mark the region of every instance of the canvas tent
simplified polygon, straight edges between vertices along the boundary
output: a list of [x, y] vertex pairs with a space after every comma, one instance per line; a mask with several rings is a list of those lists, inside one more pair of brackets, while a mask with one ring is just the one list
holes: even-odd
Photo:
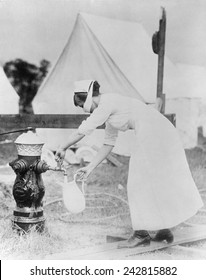
[[[56, 64], [55, 64], [48, 77], [36, 96], [34, 102], [34, 106], [35, 112], [62, 113], [82, 112], [82, 110], [77, 110], [71, 101], [71, 97], [73, 96], [74, 84], [76, 80], [96, 79], [101, 83], [101, 92], [118, 92], [122, 94], [128, 94], [134, 97], [142, 98], [137, 89], [130, 81], [119, 66], [119, 61], [116, 62], [113, 56], [109, 53], [105, 42], [109, 41], [109, 46], [114, 47], [114, 42], [110, 41], [110, 38], [106, 38], [111, 27], [106, 28], [105, 24], [101, 22], [97, 24], [96, 20], [101, 21], [102, 18], [80, 14], [79, 13], [73, 31]], [[95, 28], [95, 25], [100, 25], [105, 32], [104, 44], [97, 38], [96, 33], [91, 30], [91, 26]], [[96, 18], [95, 22], [89, 25], [88, 21], [91, 18]], [[105, 19], [103, 20], [106, 22], [109, 20]], [[49, 106], [46, 106], [49, 102]], [[115, 30], [113, 30], [115, 35]]]
[[19, 110], [18, 102], [19, 98], [16, 92], [10, 83], [6, 76], [2, 67], [0, 65], [0, 114], [18, 114]]
[[[78, 14], [73, 30], [65, 46], [56, 63], [45, 81], [35, 97], [33, 104], [35, 113], [49, 113], [68, 114], [83, 113], [81, 109], [77, 108], [73, 104], [73, 99], [74, 81], [84, 79], [94, 79], [98, 80], [101, 86], [101, 92], [114, 92], [131, 96], [140, 99], [149, 103], [154, 103], [156, 98], [157, 76], [157, 55], [153, 53], [152, 48], [151, 39], [140, 23], [134, 22], [116, 20], [85, 14]], [[164, 87], [164, 91], [169, 99], [185, 95], [185, 87], [184, 80], [181, 79], [181, 69], [179, 69], [165, 56]], [[63, 130], [40, 130], [41, 134], [52, 148], [58, 145], [71, 131]], [[121, 154], [129, 154], [128, 147], [132, 145], [132, 136], [130, 131], [126, 133], [121, 133], [114, 151]], [[92, 135], [87, 140], [88, 143], [101, 145], [102, 134], [100, 131]], [[170, 112], [170, 108], [168, 108], [168, 113], [176, 113], [176, 110]], [[187, 142], [183, 139], [184, 144]]]
[[[59, 113], [60, 106], [62, 113], [68, 113], [69, 110], [76, 110], [70, 101], [70, 94], [73, 94], [74, 84], [74, 80], [88, 79], [92, 78], [96, 79], [101, 83], [101, 92], [116, 92], [142, 99], [150, 103], [155, 102], [156, 94], [157, 72], [157, 55], [153, 53], [151, 39], [141, 24], [134, 22], [115, 20], [81, 13], [77, 17], [73, 30], [64, 48], [57, 61], [37, 95], [34, 101], [34, 105], [37, 112], [42, 111], [43, 112], [54, 110]], [[170, 90], [173, 82], [172, 79], [176, 72], [176, 68], [166, 57], [165, 62], [167, 70], [166, 76], [167, 76], [164, 87], [166, 91]], [[68, 96], [69, 102], [62, 105], [62, 101], [56, 98], [57, 92], [59, 97], [64, 99]], [[46, 106], [48, 99], [50, 105]]]
[[174, 113], [175, 111], [177, 122], [177, 126], [179, 133], [184, 145], [184, 147], [189, 148], [196, 146], [198, 141], [198, 127], [202, 127], [204, 132], [206, 131], [206, 71], [205, 67], [195, 65], [177, 64], [176, 67], [179, 74], [178, 78], [174, 84], [173, 88], [174, 88], [173, 98], [168, 98], [166, 104], [166, 113]]

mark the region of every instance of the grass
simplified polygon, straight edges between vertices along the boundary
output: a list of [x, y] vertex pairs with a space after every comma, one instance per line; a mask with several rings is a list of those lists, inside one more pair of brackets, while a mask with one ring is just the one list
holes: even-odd
[[[123, 163], [122, 167], [115, 167], [108, 163], [100, 165], [93, 173], [89, 179], [86, 188], [86, 209], [83, 213], [74, 215], [67, 212], [61, 200], [62, 196], [62, 190], [58, 182], [63, 181], [63, 176], [62, 174], [49, 171], [43, 174], [43, 178], [46, 189], [46, 193], [44, 199], [44, 213], [46, 217], [46, 228], [45, 232], [41, 234], [32, 229], [30, 233], [21, 235], [17, 234], [12, 228], [11, 222], [12, 212], [15, 205], [12, 195], [12, 183], [0, 183], [0, 255], [1, 259], [42, 259], [46, 256], [55, 253], [61, 253], [67, 251], [73, 251], [77, 249], [86, 248], [96, 245], [105, 243], [105, 236], [109, 234], [112, 235], [127, 235], [131, 233], [131, 224], [127, 202], [127, 193], [126, 189], [129, 157], [118, 156], [117, 158]], [[190, 150], [186, 150], [186, 154], [191, 171], [198, 188], [203, 189], [206, 179], [206, 174], [205, 170], [206, 162], [206, 155], [204, 151], [198, 148]], [[15, 147], [11, 144], [0, 145], [0, 164], [3, 165], [14, 159], [16, 155]], [[74, 172], [80, 167], [74, 165], [69, 169], [68, 180], [72, 180]]]
[[12, 143], [9, 143], [5, 144], [0, 144], [0, 165], [5, 165], [12, 161], [13, 160], [17, 157], [17, 152], [14, 144]]
[[[83, 214], [70, 214], [65, 208], [61, 200], [62, 196], [62, 190], [58, 182], [63, 181], [63, 177], [62, 173], [50, 171], [43, 174], [43, 178], [46, 189], [46, 193], [44, 199], [44, 214], [46, 217], [46, 231], [42, 234], [37, 233], [34, 228], [29, 234], [19, 235], [12, 230], [11, 218], [15, 203], [12, 196], [12, 188], [13, 182], [9, 183], [0, 183], [1, 196], [0, 197], [0, 257], [3, 259], [40, 259], [49, 254], [61, 252], [64, 250], [73, 250], [103, 243], [107, 234], [112, 232], [121, 234], [127, 233], [130, 226], [130, 220], [128, 214], [128, 205], [117, 198], [126, 199], [126, 183], [129, 159], [125, 157], [119, 157], [124, 164], [121, 168], [117, 168], [109, 164], [103, 164], [98, 167], [90, 178], [86, 187], [86, 201], [87, 207]], [[73, 175], [80, 166], [72, 166], [68, 175], [68, 181], [73, 180]], [[5, 143], [4, 153], [12, 148]], [[16, 155], [9, 154], [9, 160], [13, 160]], [[122, 190], [117, 189], [119, 184], [124, 186]], [[0, 164], [7, 164], [6, 157]], [[125, 224], [125, 214], [128, 220]], [[112, 216], [116, 217], [114, 224]], [[57, 202], [49, 203], [55, 200]], [[123, 217], [118, 215], [122, 213]], [[9, 175], [9, 171], [5, 172]]]
[[2, 222], [1, 227], [1, 235], [0, 250], [2, 259], [38, 259], [45, 254], [49, 254], [58, 249], [59, 246], [64, 246], [63, 241], [60, 237], [53, 232], [51, 236], [48, 231], [43, 234], [39, 234], [35, 229], [31, 229], [30, 233], [26, 234], [22, 234], [20, 235], [12, 229], [12, 225], [10, 221], [6, 221]]

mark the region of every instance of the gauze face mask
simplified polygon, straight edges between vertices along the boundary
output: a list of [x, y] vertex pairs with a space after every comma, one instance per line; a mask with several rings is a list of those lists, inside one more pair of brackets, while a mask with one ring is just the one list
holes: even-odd
[[89, 113], [91, 112], [92, 103], [93, 101], [92, 97], [93, 93], [93, 86], [94, 82], [95, 81], [91, 82], [91, 84], [88, 90], [88, 94], [85, 102], [83, 108], [84, 112]]

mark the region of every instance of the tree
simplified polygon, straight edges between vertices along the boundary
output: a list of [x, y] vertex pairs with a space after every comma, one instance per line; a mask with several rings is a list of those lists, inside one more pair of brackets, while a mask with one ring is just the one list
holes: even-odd
[[47, 74], [50, 66], [50, 62], [44, 59], [40, 61], [40, 66], [35, 65], [27, 62], [21, 59], [17, 59], [12, 61], [7, 62], [4, 66], [4, 70], [6, 74], [12, 85], [15, 89], [20, 98], [19, 103], [19, 114], [33, 114], [32, 101], [36, 94], [43, 80]]

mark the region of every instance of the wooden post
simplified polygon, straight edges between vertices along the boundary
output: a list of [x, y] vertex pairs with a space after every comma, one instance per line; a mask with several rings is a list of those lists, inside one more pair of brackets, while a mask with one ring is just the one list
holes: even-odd
[[155, 51], [156, 54], [158, 54], [158, 64], [157, 83], [157, 104], [160, 104], [156, 106], [159, 107], [160, 107], [160, 112], [164, 114], [165, 110], [165, 97], [163, 94], [163, 88], [164, 68], [164, 60], [165, 48], [166, 28], [166, 13], [164, 8], [161, 8], [161, 12], [162, 12], [161, 18], [159, 22], [159, 31], [155, 33], [156, 39], [156, 45], [157, 49]]
[[166, 28], [166, 13], [164, 8], [160, 8], [162, 9], [162, 17], [159, 22], [159, 43], [158, 62], [158, 68], [157, 87], [157, 97], [162, 97], [163, 91], [163, 85], [164, 67], [164, 62], [165, 46]]

